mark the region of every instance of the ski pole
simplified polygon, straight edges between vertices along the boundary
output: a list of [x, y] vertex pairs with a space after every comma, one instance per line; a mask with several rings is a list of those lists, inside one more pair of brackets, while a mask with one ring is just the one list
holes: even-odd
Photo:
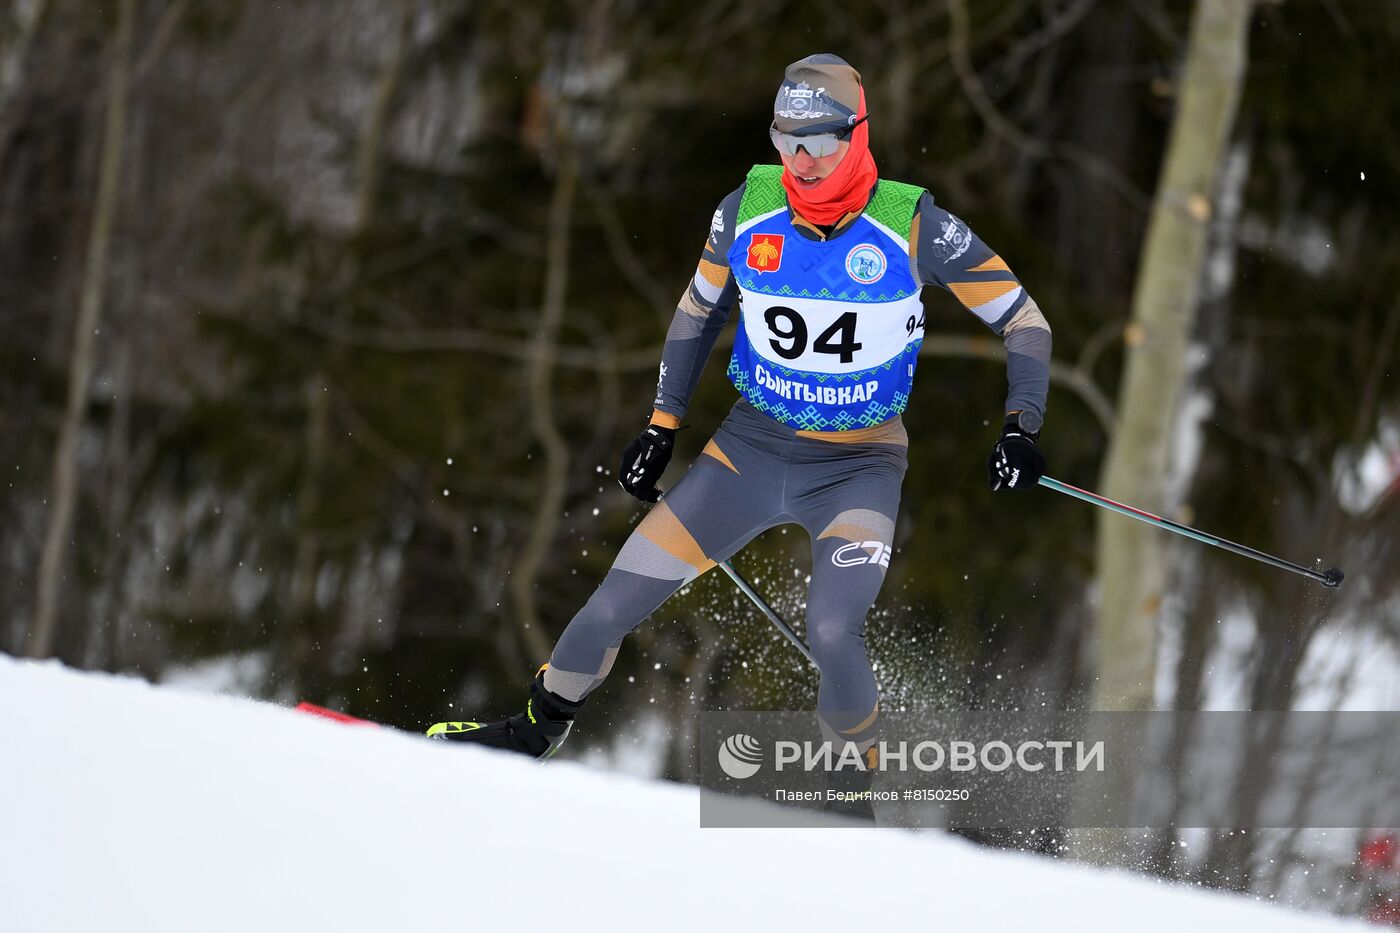
[[1120, 503], [1095, 493], [1087, 491], [1047, 476], [1041, 476], [1039, 483], [1051, 489], [1100, 507], [1213, 546], [1286, 570], [1305, 576], [1331, 588], [1339, 588], [1344, 578], [1343, 570], [1336, 568], [1319, 571], [1290, 562], [1263, 552]]
[[719, 562], [720, 568], [733, 580], [736, 585], [779, 630], [791, 641], [809, 662], [816, 666], [816, 662], [809, 649], [797, 634], [762, 598], [733, 567], [728, 560]]

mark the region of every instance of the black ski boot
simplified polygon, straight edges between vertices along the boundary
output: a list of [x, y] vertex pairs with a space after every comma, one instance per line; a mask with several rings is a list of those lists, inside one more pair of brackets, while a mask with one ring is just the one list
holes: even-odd
[[508, 750], [540, 759], [547, 759], [562, 745], [583, 702], [574, 703], [552, 694], [543, 685], [544, 668], [540, 669], [529, 688], [530, 696], [525, 711], [500, 721], [484, 723], [472, 722], [443, 722], [435, 724], [427, 730], [427, 737], [439, 740], [473, 743], [488, 747]]

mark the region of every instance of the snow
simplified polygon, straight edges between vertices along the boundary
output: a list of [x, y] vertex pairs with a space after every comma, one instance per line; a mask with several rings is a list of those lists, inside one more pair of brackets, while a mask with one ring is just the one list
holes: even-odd
[[1395, 674], [1400, 670], [1400, 655], [1391, 636], [1376, 627], [1365, 627], [1350, 619], [1328, 621], [1310, 641], [1297, 681], [1298, 686], [1293, 705], [1293, 709], [1321, 711], [1363, 711], [1400, 709], [1400, 682]]
[[267, 678], [270, 662], [265, 652], [238, 653], [207, 658], [189, 665], [174, 665], [162, 674], [162, 683], [183, 689], [208, 693], [227, 694], [250, 693]]
[[1258, 930], [1279, 933], [1348, 928], [1340, 920], [1288, 912], [1272, 905], [1030, 855], [989, 850], [941, 834], [847, 828], [700, 830], [697, 790], [556, 761], [545, 767], [512, 756], [434, 743], [390, 730], [341, 726], [265, 704], [0, 657], [0, 929], [17, 931], [500, 930], [557, 926], [571, 931], [616, 930], [908, 929], [1121, 931]]
[[1344, 507], [1354, 515], [1363, 515], [1375, 507], [1386, 493], [1400, 480], [1400, 423], [1392, 419], [1380, 421], [1376, 437], [1357, 453], [1341, 452], [1333, 466], [1333, 482], [1339, 499]]

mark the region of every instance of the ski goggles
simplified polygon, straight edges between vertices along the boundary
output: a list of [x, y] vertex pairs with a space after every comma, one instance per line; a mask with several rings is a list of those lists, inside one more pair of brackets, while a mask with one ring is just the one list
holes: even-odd
[[778, 131], [775, 126], [770, 126], [770, 138], [776, 149], [790, 156], [796, 156], [800, 149], [805, 149], [812, 158], [821, 158], [835, 154], [838, 150], [840, 142], [848, 139], [856, 127], [868, 118], [868, 114], [838, 132], [803, 135], [795, 135]]

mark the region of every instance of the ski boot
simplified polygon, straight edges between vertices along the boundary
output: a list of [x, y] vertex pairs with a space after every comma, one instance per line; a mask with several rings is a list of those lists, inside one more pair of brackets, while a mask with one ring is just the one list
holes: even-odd
[[826, 793], [823, 808], [824, 812], [873, 825], [875, 821], [872, 795], [875, 773], [878, 766], [878, 751], [872, 746], [862, 757], [861, 767], [850, 767], [838, 770], [829, 770], [826, 774]]
[[476, 744], [487, 747], [507, 750], [543, 760], [553, 755], [564, 741], [583, 702], [571, 702], [549, 692], [543, 685], [543, 677], [547, 664], [536, 675], [529, 688], [530, 695], [525, 711], [499, 721], [483, 723], [473, 722], [442, 722], [432, 725], [425, 734], [432, 739]]

